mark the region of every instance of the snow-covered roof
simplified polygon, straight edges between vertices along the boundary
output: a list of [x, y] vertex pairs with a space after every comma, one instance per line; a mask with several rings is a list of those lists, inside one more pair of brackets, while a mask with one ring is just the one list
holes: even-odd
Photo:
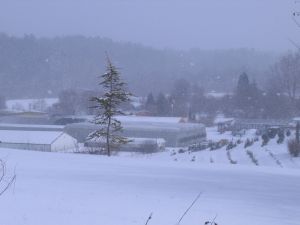
[[63, 134], [63, 132], [53, 131], [29, 131], [9, 130], [0, 130], [0, 141], [4, 143], [14, 143], [35, 144], [50, 144], [52, 143]]
[[117, 116], [116, 118], [122, 122], [126, 123], [127, 122], [151, 122], [160, 123], [180, 123], [182, 119], [181, 117], [159, 117], [141, 116]]
[[222, 98], [226, 96], [227, 95], [231, 95], [231, 93], [218, 92], [212, 91], [207, 93], [206, 92], [205, 96], [211, 98]]
[[217, 117], [214, 121], [215, 124], [222, 123], [231, 122], [235, 119], [233, 118], [227, 118], [221, 117]]
[[284, 126], [289, 124], [290, 122], [290, 120], [288, 119], [237, 119], [234, 121], [238, 124], [255, 124], [260, 125], [277, 126]]
[[21, 128], [19, 129], [25, 128], [42, 129], [59, 129], [63, 130], [64, 126], [56, 125], [39, 125], [23, 124], [18, 124], [4, 123], [0, 123], [0, 128], [6, 128], [4, 127], [10, 128], [8, 127], [15, 128]]

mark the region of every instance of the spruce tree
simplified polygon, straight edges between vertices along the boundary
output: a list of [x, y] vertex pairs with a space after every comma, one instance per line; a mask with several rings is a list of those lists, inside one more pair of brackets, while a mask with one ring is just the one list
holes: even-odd
[[156, 114], [157, 108], [156, 103], [154, 97], [152, 93], [149, 93], [147, 97], [145, 105], [145, 109], [152, 113], [152, 114]]
[[166, 116], [170, 113], [171, 109], [170, 105], [167, 99], [163, 93], [159, 93], [157, 97], [157, 112], [158, 116]]
[[110, 156], [112, 148], [116, 148], [123, 144], [130, 142], [126, 137], [120, 136], [123, 129], [121, 122], [114, 117], [117, 115], [122, 115], [123, 113], [120, 109], [120, 103], [128, 102], [131, 95], [131, 93], [127, 92], [126, 89], [127, 84], [121, 80], [120, 75], [117, 69], [112, 63], [107, 55], [107, 67], [106, 72], [100, 77], [104, 80], [98, 84], [104, 88], [104, 96], [96, 97], [92, 97], [91, 101], [95, 103], [95, 106], [93, 106], [98, 112], [93, 121], [94, 124], [99, 125], [99, 129], [93, 132], [89, 135], [88, 139], [95, 141], [101, 141], [105, 140], [106, 144], [106, 151], [108, 156]]

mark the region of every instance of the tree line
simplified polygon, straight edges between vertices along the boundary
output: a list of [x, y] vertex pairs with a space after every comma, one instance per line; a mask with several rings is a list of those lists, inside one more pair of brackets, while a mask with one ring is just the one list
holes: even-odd
[[245, 66], [252, 75], [260, 82], [264, 72], [275, 60], [276, 56], [270, 53], [261, 52], [249, 49], [213, 50], [192, 49], [185, 51], [177, 51], [168, 49], [162, 50], [131, 43], [115, 42], [106, 38], [96, 37], [70, 36], [51, 38], [38, 38], [33, 35], [26, 35], [22, 37], [9, 36], [0, 33], [0, 94], [8, 98], [32, 98], [55, 97], [62, 91], [66, 89], [96, 89], [95, 76], [101, 71], [105, 69], [105, 62], [99, 59], [105, 58], [105, 51], [109, 52], [128, 83], [129, 87], [136, 95], [144, 96], [151, 92], [158, 94], [160, 90], [169, 93], [171, 89], [170, 81], [183, 77], [191, 82], [205, 83], [205, 88], [221, 91], [229, 91], [234, 85], [236, 77], [235, 73]]
[[[193, 120], [201, 117], [211, 119], [218, 113], [222, 113], [229, 117], [246, 118], [260, 118], [264, 119], [277, 118], [288, 118], [299, 115], [300, 111], [300, 101], [299, 97], [300, 87], [300, 54], [297, 52], [285, 55], [270, 67], [267, 81], [265, 85], [257, 82], [251, 75], [244, 72], [237, 76], [235, 87], [229, 92], [222, 95], [214, 96], [214, 94], [209, 95], [205, 89], [205, 83], [197, 82], [192, 82], [184, 78], [178, 79], [171, 83], [169, 92], [163, 91], [157, 93], [151, 92], [148, 94], [141, 109], [145, 111], [148, 115], [159, 116], [173, 116], [188, 117]], [[97, 91], [73, 89], [67, 89], [60, 92], [59, 97], [59, 102], [51, 109], [54, 114], [70, 115], [94, 114], [89, 99], [97, 93]], [[123, 103], [122, 108], [126, 110], [134, 110], [133, 106], [128, 103]]]
[[258, 84], [255, 79], [250, 76], [245, 72], [239, 75], [235, 86], [230, 93], [216, 97], [212, 97], [206, 94], [204, 88], [205, 84], [192, 83], [184, 79], [177, 80], [173, 83], [173, 87], [170, 94], [161, 92], [155, 97], [151, 92], [148, 96], [145, 105], [145, 109], [154, 115], [163, 116], [185, 116], [193, 119], [198, 114], [210, 115], [211, 116], [217, 113], [224, 113], [225, 115], [240, 118], [260, 118], [264, 119], [279, 118], [289, 118], [300, 114], [300, 52], [293, 53], [291, 52], [282, 57], [270, 67], [266, 84]]

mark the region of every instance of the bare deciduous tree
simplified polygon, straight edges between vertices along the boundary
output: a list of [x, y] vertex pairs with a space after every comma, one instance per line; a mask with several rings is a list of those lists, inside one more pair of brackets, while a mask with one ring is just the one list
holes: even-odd
[[282, 92], [286, 93], [291, 101], [293, 103], [295, 99], [300, 87], [300, 54], [298, 53], [289, 53], [281, 58], [271, 69], [272, 74], [274, 79], [277, 80], [278, 83], [281, 88]]

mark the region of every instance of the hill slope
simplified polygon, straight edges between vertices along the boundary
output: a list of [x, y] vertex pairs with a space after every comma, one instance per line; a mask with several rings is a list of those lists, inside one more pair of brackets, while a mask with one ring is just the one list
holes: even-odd
[[169, 91], [175, 79], [183, 78], [197, 82], [208, 90], [231, 91], [236, 84], [236, 80], [242, 71], [248, 72], [251, 78], [255, 78], [258, 84], [264, 81], [266, 72], [275, 59], [273, 54], [246, 49], [216, 50], [212, 51], [195, 49], [187, 51], [159, 50], [136, 44], [115, 42], [107, 38], [74, 36], [54, 38], [36, 38], [32, 36], [26, 36], [22, 38], [10, 37], [0, 33], [0, 93], [8, 98], [33, 97], [54, 97], [60, 90], [68, 88], [86, 88], [93, 89], [97, 87], [96, 77], [104, 72], [105, 60], [105, 51], [107, 51], [128, 82], [132, 92], [138, 95], [145, 95], [150, 92]]

